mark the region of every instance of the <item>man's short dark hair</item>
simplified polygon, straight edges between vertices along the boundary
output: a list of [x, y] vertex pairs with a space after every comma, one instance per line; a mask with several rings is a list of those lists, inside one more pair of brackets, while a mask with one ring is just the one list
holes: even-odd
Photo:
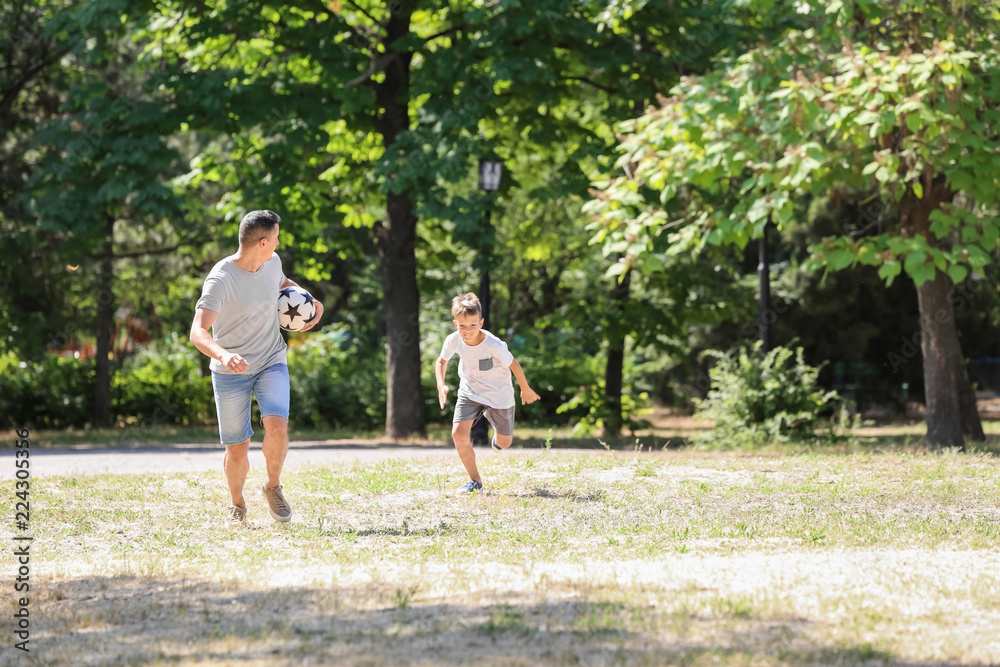
[[281, 221], [280, 217], [271, 210], [255, 210], [247, 213], [241, 221], [239, 228], [239, 244], [246, 247], [254, 245], [262, 239], [267, 238]]

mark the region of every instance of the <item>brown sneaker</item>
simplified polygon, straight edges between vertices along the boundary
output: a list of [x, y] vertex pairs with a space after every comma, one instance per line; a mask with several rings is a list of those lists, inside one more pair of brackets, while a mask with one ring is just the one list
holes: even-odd
[[290, 506], [283, 495], [281, 484], [271, 490], [267, 489], [266, 484], [262, 488], [262, 494], [268, 502], [270, 512], [273, 518], [279, 522], [287, 522], [291, 520], [292, 512]]
[[232, 505], [227, 508], [227, 514], [231, 524], [241, 524], [245, 522], [247, 512], [246, 508]]

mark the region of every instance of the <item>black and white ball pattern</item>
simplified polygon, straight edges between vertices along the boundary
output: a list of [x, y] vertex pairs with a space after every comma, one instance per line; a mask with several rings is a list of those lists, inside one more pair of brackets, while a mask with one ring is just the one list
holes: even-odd
[[300, 331], [308, 321], [314, 317], [316, 310], [313, 297], [307, 290], [294, 286], [288, 286], [279, 291], [278, 308], [279, 326], [283, 329], [289, 331]]

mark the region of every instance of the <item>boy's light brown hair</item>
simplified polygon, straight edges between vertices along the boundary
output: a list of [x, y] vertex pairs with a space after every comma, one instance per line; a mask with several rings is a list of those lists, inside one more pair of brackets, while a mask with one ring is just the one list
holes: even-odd
[[472, 292], [453, 297], [451, 313], [456, 320], [459, 315], [474, 315], [482, 317], [482, 310], [480, 302], [476, 294]]

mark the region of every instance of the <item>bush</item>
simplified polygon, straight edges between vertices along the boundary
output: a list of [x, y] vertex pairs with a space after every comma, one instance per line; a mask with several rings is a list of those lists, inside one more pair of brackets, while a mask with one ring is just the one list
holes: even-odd
[[145, 425], [171, 424], [184, 425], [202, 424], [216, 419], [216, 413], [211, 375], [201, 376], [201, 353], [185, 338], [175, 336], [165, 341], [155, 342], [143, 347], [138, 353], [124, 361], [120, 369], [113, 375], [112, 386], [114, 401], [113, 411], [117, 418], [127, 423], [137, 423]]
[[802, 347], [792, 349], [777, 347], [762, 358], [761, 343], [757, 342], [752, 348], [742, 348], [732, 356], [714, 350], [705, 353], [718, 361], [709, 371], [711, 386], [706, 399], [696, 399], [695, 404], [701, 411], [699, 417], [713, 421], [716, 427], [708, 434], [698, 437], [703, 443], [710, 442], [722, 448], [732, 446], [737, 448], [772, 443], [815, 441], [822, 414], [832, 412], [838, 399], [835, 391], [824, 392], [816, 383], [819, 370], [804, 363]]
[[[580, 436], [588, 436], [601, 432], [610, 413], [605, 396], [606, 351], [598, 345], [588, 349], [586, 338], [578, 332], [556, 331], [546, 334], [534, 332], [528, 335], [516, 336], [511, 340], [510, 349], [522, 366], [530, 384], [541, 396], [541, 400], [527, 407], [517, 403], [518, 422], [536, 426], [573, 425], [574, 433]], [[632, 361], [633, 355], [627, 355], [624, 371], [622, 403], [623, 430], [634, 430], [648, 426], [639, 416], [648, 412], [649, 395], [637, 388], [638, 366]]]
[[329, 426], [374, 429], [383, 427], [385, 422], [386, 394], [386, 373], [384, 352], [377, 352], [343, 330], [312, 332], [300, 343], [289, 349], [288, 360], [291, 388], [292, 426], [318, 427]]
[[[366, 341], [340, 329], [293, 337], [288, 353], [291, 388], [291, 426], [377, 430], [384, 428], [386, 412], [386, 380], [385, 353], [381, 342]], [[157, 425], [196, 425], [216, 422], [216, 414], [210, 374], [202, 370], [207, 361], [185, 337], [171, 336], [143, 347], [135, 355], [112, 367], [112, 410], [115, 420], [133, 428]], [[580, 433], [599, 431], [607, 415], [603, 384], [605, 358], [599, 349], [583, 348], [576, 332], [532, 333], [528, 336], [514, 336], [510, 348], [522, 365], [530, 383], [543, 399], [526, 407], [517, 402], [517, 424], [539, 426], [574, 424]], [[0, 421], [8, 428], [84, 428], [92, 421], [95, 378], [95, 361], [49, 356], [38, 362], [25, 362], [10, 353], [0, 356]], [[441, 344], [434, 340], [427, 344], [420, 368], [426, 421], [450, 423], [452, 411], [438, 408], [433, 362]], [[648, 402], [648, 396], [635, 388], [636, 366], [627, 363], [623, 407], [626, 430], [643, 426], [637, 419]], [[452, 405], [457, 392], [456, 360], [452, 360], [449, 372]], [[566, 354], [566, 349], [579, 349], [576, 354]], [[254, 420], [258, 419], [258, 409], [254, 402]]]
[[[116, 420], [131, 424], [201, 424], [215, 419], [215, 408], [210, 377], [200, 377], [198, 353], [186, 340], [151, 344], [120, 365], [112, 365], [112, 412]], [[0, 356], [0, 422], [7, 427], [29, 426], [36, 429], [84, 428], [92, 424], [97, 365], [93, 359], [82, 360], [69, 357], [47, 356], [37, 362], [24, 361], [9, 353]]]
[[[585, 393], [603, 377], [603, 358], [591, 350], [583, 349], [575, 333], [556, 330], [547, 334], [535, 331], [512, 337], [508, 347], [521, 364], [529, 384], [542, 396], [538, 402], [526, 406], [521, 404], [516, 379], [512, 378], [515, 388], [517, 423], [524, 425], [543, 426], [578, 423], [589, 414], [589, 405], [576, 404], [570, 407], [562, 407], [575, 398]], [[573, 354], [566, 354], [567, 350], [573, 350]]]
[[39, 362], [22, 361], [13, 353], [0, 354], [0, 421], [6, 428], [16, 428], [28, 426], [35, 429], [81, 427], [89, 423], [93, 411], [95, 376], [95, 364], [93, 360], [80, 360], [68, 357], [46, 356]]

